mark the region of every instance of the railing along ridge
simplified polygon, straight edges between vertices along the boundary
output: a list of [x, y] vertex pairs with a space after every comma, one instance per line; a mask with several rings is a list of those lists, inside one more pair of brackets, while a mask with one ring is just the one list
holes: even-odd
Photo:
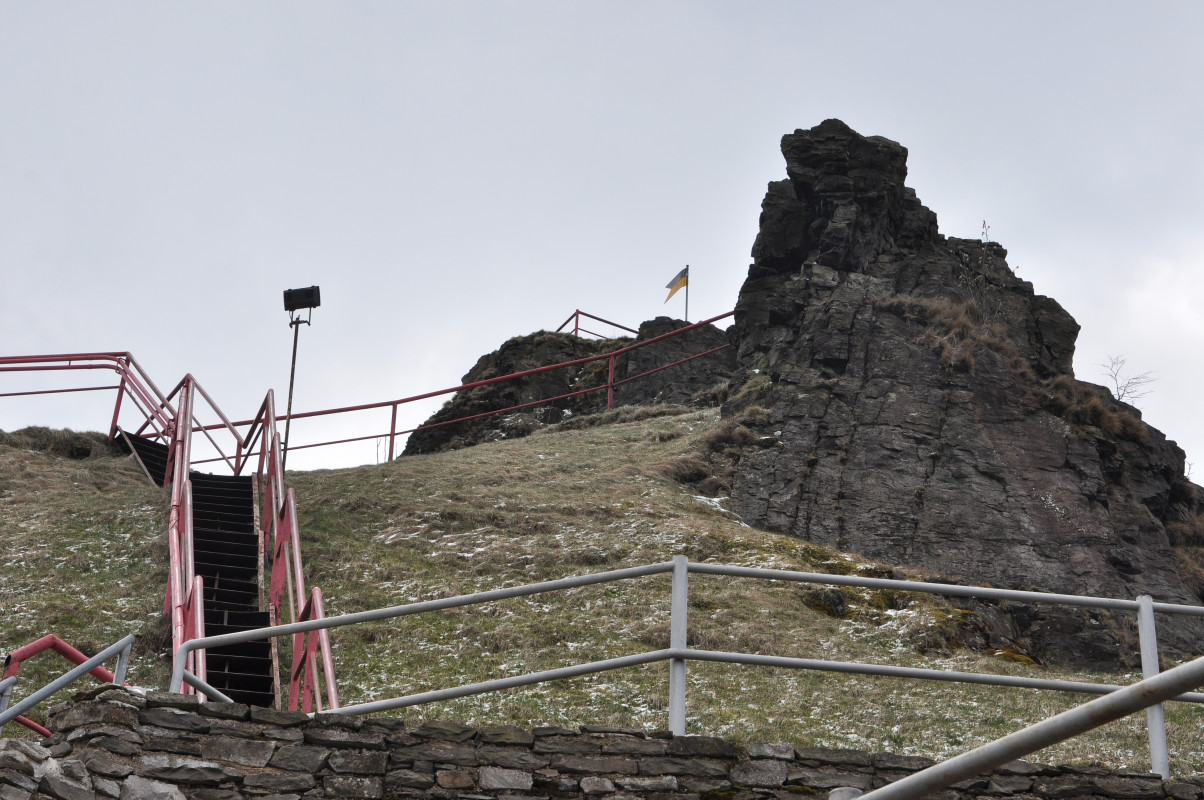
[[[308, 419], [389, 408], [391, 415], [388, 431], [306, 444], [290, 444], [288, 450], [300, 450], [388, 438], [387, 459], [395, 458], [397, 438], [415, 432], [518, 411], [606, 390], [608, 408], [614, 407], [614, 389], [668, 369], [730, 348], [728, 343], [615, 381], [615, 360], [631, 352], [692, 331], [734, 315], [731, 311], [604, 353], [396, 399], [293, 414], [285, 419]], [[107, 369], [117, 372], [122, 378], [117, 385], [2, 393], [0, 397], [112, 390], [117, 392], [109, 433], [111, 439], [116, 433], [125, 397], [129, 397], [143, 417], [136, 427], [129, 428], [130, 435], [145, 436], [170, 443], [169, 466], [180, 441], [175, 429], [179, 415], [173, 404], [188, 386], [205, 401], [220, 421], [207, 424], [197, 422], [193, 416], [189, 433], [201, 433], [218, 455], [190, 461], [189, 466], [221, 462], [234, 474], [240, 474], [251, 457], [261, 456], [264, 444], [257, 426], [262, 416], [262, 410], [252, 419], [231, 421], [192, 375], [186, 375], [167, 395], [160, 391], [129, 352], [104, 352], [33, 356], [0, 357], [0, 373]], [[577, 367], [600, 361], [608, 361], [607, 382], [593, 387], [459, 418], [402, 429], [397, 428], [398, 407], [419, 401], [553, 371]], [[224, 429], [233, 441], [233, 452], [227, 453], [211, 434]], [[632, 329], [577, 310], [568, 321], [584, 316], [636, 334]]]
[[[217, 636], [189, 647], [212, 646], [304, 633], [611, 582], [666, 573], [672, 573], [669, 647], [664, 649], [420, 693], [397, 698], [343, 706], [330, 713], [355, 715], [378, 712], [662, 661], [670, 664], [668, 718], [670, 731], [680, 736], [686, 729], [686, 663], [691, 660], [754, 665], [1106, 695], [1125, 690], [1123, 686], [978, 673], [695, 649], [687, 645], [688, 573], [906, 591], [987, 599], [1074, 605], [1137, 612], [1144, 679], [1159, 675], [1153, 611], [1204, 617], [1204, 607], [1155, 602], [1146, 594], [1134, 600], [840, 575], [692, 562], [680, 555], [669, 561], [342, 615], [310, 621]], [[1166, 777], [1170, 771], [1160, 704], [1145, 705], [1153, 770]], [[176, 654], [170, 688], [176, 692], [186, 681], [204, 691], [186, 670], [185, 654]], [[1161, 699], [1204, 704], [1204, 694], [1182, 691]]]

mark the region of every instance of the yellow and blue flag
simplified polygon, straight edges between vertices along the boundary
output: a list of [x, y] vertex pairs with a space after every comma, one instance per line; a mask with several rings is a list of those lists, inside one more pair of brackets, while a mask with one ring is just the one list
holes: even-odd
[[665, 302], [672, 298], [675, 293], [682, 288], [688, 286], [689, 269], [688, 264], [684, 269], [679, 272], [665, 287], [671, 290]]

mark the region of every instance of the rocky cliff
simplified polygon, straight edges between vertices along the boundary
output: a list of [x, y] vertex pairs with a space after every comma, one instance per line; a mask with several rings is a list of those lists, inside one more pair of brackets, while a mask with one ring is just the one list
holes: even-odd
[[[740, 369], [724, 412], [732, 415], [751, 405], [763, 407], [758, 434], [775, 437], [777, 446], [752, 448], [740, 453], [733, 482], [733, 509], [748, 523], [895, 564], [927, 569], [948, 578], [1012, 587], [1132, 598], [1145, 592], [1165, 601], [1199, 603], [1198, 569], [1191, 558], [1198, 537], [1202, 490], [1185, 480], [1183, 452], [1102, 388], [1074, 380], [1071, 364], [1078, 326], [1068, 313], [1013, 273], [999, 244], [943, 237], [934, 215], [905, 184], [907, 149], [885, 138], [861, 136], [836, 119], [782, 138], [787, 178], [768, 185], [749, 274], [740, 292], [733, 335]], [[1008, 617], [1002, 635], [1028, 642], [1039, 657], [1096, 662], [1115, 652], [1113, 623], [1098, 616], [1036, 609]], [[1200, 624], [1159, 619], [1160, 637], [1184, 650], [1196, 651]]]
[[[701, 328], [690, 341], [670, 340], [620, 358], [614, 374], [618, 381], [674, 359], [731, 341], [736, 348], [617, 388], [616, 403], [685, 402], [702, 394], [728, 399], [723, 411], [741, 431], [712, 458], [710, 485], [731, 488], [731, 507], [747, 523], [904, 567], [928, 571], [943, 580], [1127, 598], [1147, 593], [1164, 602], [1199, 603], [1204, 595], [1204, 491], [1185, 479], [1183, 451], [1102, 387], [1074, 379], [1072, 361], [1079, 326], [1059, 304], [1013, 274], [1000, 244], [941, 236], [936, 217], [905, 184], [907, 150], [889, 139], [859, 135], [837, 119], [782, 137], [787, 178], [768, 185], [749, 269], [729, 332]], [[1094, 665], [1114, 664], [1118, 650], [1132, 652], [1132, 619], [1093, 612], [1046, 608], [972, 606], [989, 631], [977, 636], [980, 644], [1015, 648], [1035, 658]], [[405, 452], [425, 452], [527, 433], [540, 425], [605, 408], [605, 393], [593, 393], [507, 416], [414, 433]], [[605, 361], [460, 394], [427, 423], [536, 400], [605, 383]], [[616, 342], [594, 343], [561, 334], [540, 333], [512, 340], [479, 361], [464, 382], [614, 349]], [[1204, 638], [1204, 622], [1159, 618], [1160, 639], [1174, 650], [1196, 652]], [[685, 324], [662, 317], [640, 326], [641, 341]], [[731, 377], [723, 391], [706, 390]]]

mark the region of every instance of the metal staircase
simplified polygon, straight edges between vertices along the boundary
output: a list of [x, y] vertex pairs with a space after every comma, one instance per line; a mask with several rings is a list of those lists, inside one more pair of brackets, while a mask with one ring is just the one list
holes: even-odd
[[[223, 476], [190, 471], [192, 519], [192, 552], [184, 556], [191, 559], [194, 574], [203, 580], [203, 606], [204, 634], [210, 636], [265, 627], [270, 624], [268, 611], [260, 611], [260, 558], [258, 538], [255, 531], [255, 503], [252, 478], [243, 476]], [[236, 701], [257, 706], [272, 706], [276, 700], [275, 671], [268, 641], [259, 641], [208, 649], [206, 656], [208, 681]], [[153, 440], [123, 432], [122, 438], [152, 480], [160, 485], [166, 483], [169, 447]]]

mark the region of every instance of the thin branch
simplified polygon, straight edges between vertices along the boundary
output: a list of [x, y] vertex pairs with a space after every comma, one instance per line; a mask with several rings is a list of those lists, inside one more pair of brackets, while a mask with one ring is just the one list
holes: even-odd
[[1151, 393], [1146, 387], [1157, 380], [1151, 371], [1147, 371], [1131, 375], [1125, 372], [1126, 359], [1122, 356], [1108, 356], [1108, 362], [1099, 365], [1104, 371], [1112, 386], [1114, 397], [1119, 401], [1131, 404]]

